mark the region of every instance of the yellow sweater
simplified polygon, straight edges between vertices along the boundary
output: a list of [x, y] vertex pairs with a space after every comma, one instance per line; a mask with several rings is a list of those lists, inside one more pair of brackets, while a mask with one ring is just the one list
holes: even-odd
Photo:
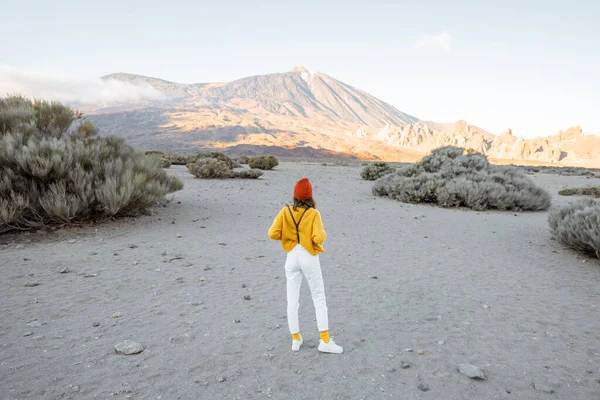
[[[305, 209], [298, 207], [295, 212], [292, 205], [290, 206], [296, 222], [300, 222], [298, 231], [300, 238], [300, 243], [312, 256], [324, 251], [322, 244], [326, 240], [326, 235], [319, 211], [313, 208], [308, 209], [300, 221], [301, 216]], [[298, 243], [296, 229], [294, 222], [287, 207], [284, 207], [278, 214], [269, 230], [268, 237], [274, 240], [281, 240], [283, 249], [287, 252], [291, 251]]]

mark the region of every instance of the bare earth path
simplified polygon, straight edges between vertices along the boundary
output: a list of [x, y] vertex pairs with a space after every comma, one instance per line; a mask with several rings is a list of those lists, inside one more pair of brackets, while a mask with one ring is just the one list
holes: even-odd
[[[0, 399], [384, 399], [600, 399], [600, 265], [550, 241], [545, 213], [482, 213], [403, 204], [371, 195], [371, 183], [360, 180], [358, 167], [285, 162], [258, 181], [239, 180], [207, 181], [192, 179], [182, 167], [170, 170], [185, 179], [186, 186], [166, 208], [157, 208], [151, 216], [50, 233], [0, 236]], [[277, 210], [289, 199], [294, 182], [305, 175], [311, 179], [329, 238], [322, 259], [332, 334], [346, 350], [341, 356], [319, 354], [313, 309], [307, 287], [303, 286], [300, 318], [306, 343], [297, 355], [292, 354], [285, 316], [284, 255], [278, 243], [267, 239], [267, 230]], [[561, 187], [600, 183], [590, 179], [539, 174], [534, 179], [555, 194]], [[142, 343], [146, 350], [139, 355], [115, 355], [114, 344], [127, 339]], [[488, 380], [475, 382], [455, 370], [460, 362], [480, 366]], [[573, 200], [555, 197], [555, 206]], [[411, 368], [401, 369], [402, 361], [409, 362]], [[555, 393], [538, 390], [545, 386]]]

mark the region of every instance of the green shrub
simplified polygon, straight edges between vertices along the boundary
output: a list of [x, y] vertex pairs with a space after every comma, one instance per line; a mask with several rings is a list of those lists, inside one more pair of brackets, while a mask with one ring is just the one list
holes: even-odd
[[248, 165], [253, 169], [270, 170], [279, 165], [278, 159], [273, 156], [257, 156], [250, 159], [249, 158]]
[[161, 157], [159, 159], [161, 165], [163, 169], [170, 168], [172, 164], [171, 163], [169, 160]]
[[81, 124], [77, 129], [77, 133], [79, 137], [83, 138], [87, 138], [91, 137], [96, 136], [98, 132], [97, 128], [92, 125], [91, 123], [86, 121]]
[[4, 98], [0, 98], [0, 135], [10, 132], [20, 132], [23, 134], [33, 134], [37, 131], [36, 126], [36, 114], [30, 101], [20, 96], [11, 96]]
[[[56, 103], [29, 102], [29, 106], [19, 98], [14, 96], [0, 100], [0, 232], [15, 229], [26, 229], [52, 224], [78, 223], [131, 214], [153, 205], [167, 194], [182, 189], [182, 183], [175, 178], [167, 176], [156, 157], [149, 157], [127, 145], [122, 139], [114, 137], [80, 137], [66, 133], [72, 122], [67, 123], [68, 109]], [[34, 120], [29, 119], [32, 113], [27, 114], [27, 109], [34, 110]], [[11, 104], [17, 109], [10, 112]]]
[[504, 210], [547, 210], [552, 202], [548, 192], [537, 186], [517, 168], [494, 166], [489, 163], [486, 157], [479, 153], [463, 154], [463, 148], [449, 146], [437, 149], [416, 164], [399, 168], [396, 172], [386, 175], [376, 181], [373, 187], [373, 194], [380, 196], [386, 196], [406, 203], [433, 203], [445, 207], [466, 207], [477, 210], [493, 209]]
[[559, 195], [566, 196], [585, 196], [600, 197], [600, 187], [584, 187], [582, 188], [574, 188], [564, 189], [559, 191]]
[[67, 131], [76, 117], [72, 109], [57, 102], [49, 102], [38, 100], [34, 100], [32, 105], [35, 112], [36, 126], [39, 132], [45, 135], [55, 137], [62, 137]]
[[149, 150], [145, 151], [145, 155], [155, 155], [166, 161], [171, 165], [186, 165], [188, 162], [188, 157], [184, 155], [180, 154], [170, 153], [165, 153], [161, 151], [155, 150]]
[[195, 162], [189, 163], [187, 165], [189, 172], [198, 178], [209, 179], [215, 179], [230, 178], [232, 175], [232, 170], [225, 161], [222, 161], [215, 158], [207, 157], [200, 157]]
[[247, 165], [249, 161], [250, 158], [248, 156], [244, 155], [241, 156], [237, 158], [238, 163], [245, 165]]
[[262, 177], [263, 173], [261, 170], [253, 169], [244, 169], [242, 170], [237, 170], [233, 171], [233, 175], [232, 176], [233, 178], [252, 179], [258, 179], [261, 175]]
[[184, 155], [180, 154], [171, 153], [167, 153], [160, 156], [164, 159], [168, 161], [173, 165], [186, 165], [188, 162], [188, 157]]
[[564, 166], [566, 167], [552, 166], [515, 166], [524, 170], [537, 173], [540, 172], [545, 173], [556, 174], [566, 176], [587, 176], [591, 177], [598, 176], [600, 177], [600, 171], [599, 169], [579, 167], [572, 167]]
[[374, 164], [365, 166], [360, 174], [363, 180], [376, 180], [383, 176], [395, 171], [395, 168], [388, 164], [384, 162], [375, 162]]
[[552, 235], [556, 240], [567, 246], [583, 253], [591, 255], [600, 258], [600, 202], [592, 199], [584, 199], [554, 211], [550, 213], [548, 220]]
[[220, 152], [202, 152], [188, 157], [188, 163], [194, 163], [202, 159], [215, 159], [219, 161], [223, 162], [227, 165], [229, 169], [233, 169], [235, 166], [235, 161], [230, 158], [224, 154]]

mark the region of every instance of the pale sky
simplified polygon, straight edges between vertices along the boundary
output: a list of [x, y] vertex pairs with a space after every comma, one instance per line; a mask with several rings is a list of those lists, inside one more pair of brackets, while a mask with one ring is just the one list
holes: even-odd
[[284, 72], [297, 65], [322, 72], [369, 93], [418, 118], [440, 122], [451, 122], [462, 119], [499, 135], [508, 128], [526, 137], [550, 135], [579, 124], [587, 134], [600, 134], [600, 1], [460, 1], [306, 1], [262, 3], [258, 1], [126, 1], [26, 1], [0, 0], [2, 15], [0, 42], [0, 65], [12, 70], [75, 81], [88, 81], [113, 72], [130, 72], [185, 83], [227, 81], [253, 75]]

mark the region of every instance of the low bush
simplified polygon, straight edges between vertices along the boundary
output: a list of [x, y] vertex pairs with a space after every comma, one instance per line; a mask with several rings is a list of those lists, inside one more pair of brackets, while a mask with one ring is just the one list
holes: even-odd
[[162, 159], [169, 163], [169, 165], [186, 165], [188, 162], [188, 157], [184, 155], [180, 154], [170, 153], [165, 153], [161, 151], [155, 150], [149, 150], [144, 153], [147, 155], [154, 155], [158, 156]]
[[159, 158], [162, 168], [167, 169], [165, 168], [170, 168], [171, 166], [172, 165], [170, 161], [164, 158]]
[[597, 187], [592, 187], [574, 188], [564, 189], [559, 191], [559, 195], [566, 196], [591, 196], [596, 198], [600, 197], [600, 187], [596, 186]]
[[257, 179], [264, 174], [261, 170], [253, 169], [243, 169], [241, 170], [234, 170], [232, 176], [233, 178], [250, 179]]
[[600, 201], [589, 199], [583, 199], [550, 213], [548, 220], [552, 235], [556, 240], [563, 244], [580, 252], [600, 258]]
[[223, 153], [219, 152], [201, 152], [190, 156], [186, 159], [188, 164], [192, 163], [196, 163], [198, 161], [202, 159], [214, 159], [225, 163], [229, 169], [233, 169], [236, 164], [233, 159], [230, 158]]
[[186, 165], [188, 162], [188, 157], [182, 154], [170, 153], [166, 153], [162, 155], [162, 158], [168, 161], [173, 165]]
[[580, 167], [558, 166], [514, 166], [529, 172], [555, 174], [566, 176], [585, 176], [592, 177], [596, 176], [600, 177], [600, 169]]
[[394, 172], [378, 179], [373, 186], [373, 194], [380, 196], [386, 196], [406, 203], [433, 203], [445, 207], [466, 207], [477, 210], [493, 209], [504, 210], [547, 210], [552, 202], [548, 192], [537, 186], [521, 171], [515, 168], [491, 165], [485, 156], [476, 152], [465, 154], [463, 148], [449, 146], [437, 149], [417, 163], [399, 168]]
[[217, 179], [230, 178], [232, 175], [232, 171], [225, 161], [217, 160], [219, 159], [208, 157], [202, 157], [193, 162], [187, 164], [188, 169], [191, 174], [198, 178], [207, 179]]
[[257, 156], [249, 159], [248, 164], [252, 169], [270, 170], [279, 165], [278, 159], [273, 156]]
[[146, 156], [143, 152], [136, 151], [118, 137], [95, 137], [95, 127], [89, 124], [81, 131], [68, 132], [76, 116], [71, 109], [57, 103], [33, 102], [17, 96], [0, 99], [0, 232], [16, 229], [29, 229], [51, 224], [81, 223], [132, 214], [153, 205], [167, 194], [180, 190], [184, 185], [177, 179], [165, 174], [158, 158]]
[[376, 162], [372, 164], [365, 166], [362, 170], [360, 174], [363, 180], [376, 180], [383, 176], [393, 172], [397, 169], [384, 162]]

